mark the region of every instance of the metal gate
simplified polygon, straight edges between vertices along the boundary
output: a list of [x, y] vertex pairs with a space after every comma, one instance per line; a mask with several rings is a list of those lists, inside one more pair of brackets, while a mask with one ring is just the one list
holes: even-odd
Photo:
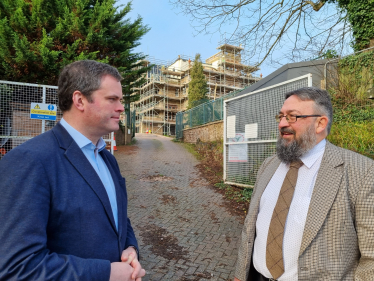
[[264, 160], [275, 153], [276, 144], [278, 133], [278, 127], [275, 118], [282, 106], [284, 101], [285, 93], [304, 87], [312, 86], [312, 74], [309, 74], [290, 80], [256, 91], [234, 98], [225, 101], [224, 108], [224, 183], [246, 187], [253, 187], [255, 182], [258, 170]]
[[[12, 149], [30, 139], [51, 129], [62, 117], [62, 112], [57, 108], [57, 112], [56, 121], [46, 120], [30, 119], [30, 115], [31, 103], [53, 104], [58, 106], [57, 86], [43, 85], [5, 81], [0, 80], [0, 158]], [[110, 145], [113, 154], [113, 141], [112, 143], [114, 133], [103, 136], [104, 140]]]

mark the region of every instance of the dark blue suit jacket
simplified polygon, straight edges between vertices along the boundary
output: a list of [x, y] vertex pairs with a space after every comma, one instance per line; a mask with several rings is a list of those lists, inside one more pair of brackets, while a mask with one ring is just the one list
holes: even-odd
[[131, 245], [138, 247], [134, 233], [127, 215], [127, 197], [125, 180], [121, 175], [115, 158], [105, 149], [100, 153], [111, 173], [115, 185], [118, 208], [118, 232], [116, 228], [110, 203], [105, 189], [99, 177], [81, 150], [65, 129], [58, 123], [53, 129], [30, 140], [9, 152], [0, 162], [0, 280], [91, 280], [108, 281], [110, 274], [110, 262], [120, 261], [121, 252]]

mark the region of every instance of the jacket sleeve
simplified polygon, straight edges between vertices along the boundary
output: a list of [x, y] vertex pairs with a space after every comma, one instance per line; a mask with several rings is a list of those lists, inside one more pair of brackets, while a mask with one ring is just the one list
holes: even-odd
[[366, 281], [373, 280], [374, 272], [374, 165], [372, 165], [365, 174], [362, 186], [357, 196], [355, 207], [356, 228], [360, 252], [361, 256], [355, 274], [355, 280]]
[[0, 162], [0, 239], [1, 243], [0, 252], [0, 280], [82, 280], [98, 281], [109, 280], [110, 274], [110, 262], [106, 260], [94, 259], [84, 259], [76, 256], [59, 254], [49, 251], [47, 243], [49, 212], [54, 203], [50, 199], [53, 195], [50, 189], [48, 175], [38, 154], [29, 150], [20, 148], [10, 151]]
[[[138, 254], [138, 259], [140, 259], [139, 250], [139, 248], [135, 234], [131, 225], [130, 219], [127, 216], [126, 221], [127, 219], [126, 226], [127, 224], [126, 235], [126, 239], [125, 246], [123, 250], [127, 249], [128, 247], [132, 246], [136, 248], [137, 256]], [[123, 179], [123, 183], [124, 181], [125, 188], [124, 192], [126, 193], [126, 199], [127, 201], [126, 183], [126, 181], [124, 177]], [[127, 207], [127, 203], [126, 201], [126, 205]], [[118, 165], [117, 162], [116, 164]], [[118, 170], [119, 172], [119, 167]]]

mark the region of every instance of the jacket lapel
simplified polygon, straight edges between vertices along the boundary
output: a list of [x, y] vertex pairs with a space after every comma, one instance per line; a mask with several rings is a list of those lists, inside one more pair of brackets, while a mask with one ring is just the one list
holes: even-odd
[[123, 204], [125, 199], [121, 197], [122, 192], [121, 191], [121, 187], [119, 182], [122, 177], [121, 175], [116, 174], [116, 173], [108, 158], [105, 154], [103, 150], [100, 153], [110, 172], [115, 186], [118, 216], [118, 234], [120, 237], [122, 233], [123, 211]]
[[315, 237], [322, 226], [334, 201], [335, 198], [342, 180], [343, 170], [342, 166], [343, 162], [342, 157], [336, 147], [327, 141], [324, 154], [314, 187], [305, 225], [304, 230], [301, 247], [300, 248], [299, 256], [301, 256], [305, 250], [310, 244]]
[[113, 228], [117, 234], [117, 230], [115, 224], [112, 210], [108, 196], [104, 186], [101, 181], [101, 180], [92, 166], [76, 143], [71, 137], [70, 135], [63, 127], [59, 122], [53, 129], [52, 129], [59, 143], [61, 148], [65, 149], [65, 155], [68, 160], [92, 189], [98, 197], [102, 204]]

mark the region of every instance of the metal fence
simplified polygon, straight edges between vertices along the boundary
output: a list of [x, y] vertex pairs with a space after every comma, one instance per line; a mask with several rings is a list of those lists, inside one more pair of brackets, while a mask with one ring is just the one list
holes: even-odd
[[[62, 113], [58, 108], [57, 86], [43, 85], [5, 81], [0, 80], [0, 158], [12, 149], [30, 139], [51, 129], [62, 117]], [[57, 105], [57, 113], [56, 120], [48, 120], [30, 119], [31, 103]], [[113, 154], [113, 141], [112, 143], [114, 133], [103, 136], [104, 140], [111, 146], [111, 151]]]
[[278, 133], [278, 127], [275, 120], [275, 116], [283, 105], [285, 93], [303, 87], [312, 86], [312, 75], [308, 74], [303, 76], [234, 98], [224, 101], [224, 179], [225, 183], [246, 187], [253, 187], [255, 182], [258, 170], [264, 160], [275, 153], [276, 144]]
[[189, 110], [182, 112], [178, 112], [176, 115], [176, 138], [179, 139], [183, 138], [183, 130], [188, 129], [202, 125], [212, 122], [218, 121], [223, 119], [223, 108], [224, 100], [234, 97], [245, 89], [244, 87], [243, 89], [235, 91], [214, 100], [211, 100], [207, 102], [197, 106]]

